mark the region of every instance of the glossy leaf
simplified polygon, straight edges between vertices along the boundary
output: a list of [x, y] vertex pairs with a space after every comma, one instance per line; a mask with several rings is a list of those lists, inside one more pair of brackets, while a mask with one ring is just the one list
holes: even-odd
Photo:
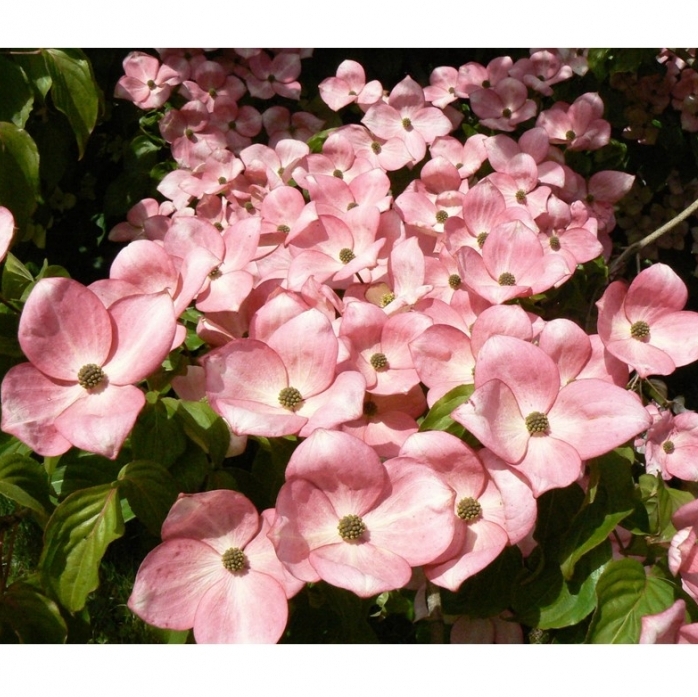
[[123, 535], [124, 527], [119, 498], [118, 485], [106, 484], [75, 492], [59, 505], [48, 522], [45, 532], [45, 545], [39, 564], [44, 584], [71, 613], [84, 608], [88, 595], [99, 586], [99, 569], [102, 558], [109, 544]]
[[0, 596], [0, 643], [20, 643], [24, 644], [65, 643], [67, 636], [67, 626], [56, 603], [29, 584], [18, 582], [9, 587], [5, 593]]
[[83, 156], [86, 143], [96, 124], [100, 101], [100, 91], [94, 77], [90, 63], [84, 53], [78, 49], [46, 49], [42, 51], [52, 79], [51, 97], [56, 108], [66, 115], [75, 134], [79, 152], [79, 160]]
[[50, 501], [50, 492], [47, 475], [42, 466], [36, 461], [22, 454], [12, 453], [0, 457], [0, 493], [20, 505], [28, 508], [37, 513], [40, 519], [45, 522], [53, 507]]
[[586, 639], [587, 643], [638, 643], [641, 629], [641, 618], [646, 615], [656, 614], [665, 611], [674, 601], [674, 587], [667, 580], [647, 575], [641, 563], [631, 559], [623, 559], [609, 563], [598, 582], [596, 591], [598, 604]]
[[474, 390], [474, 385], [461, 385], [451, 390], [435, 403], [429, 411], [420, 426], [420, 431], [437, 430], [446, 431], [462, 437], [465, 432], [465, 428], [451, 418], [451, 414], [456, 407], [468, 401]]
[[13, 61], [9, 60], [3, 56], [0, 56], [0, 121], [9, 121], [13, 123], [19, 128], [23, 128], [30, 114], [34, 100], [33, 93], [23, 69]]
[[196, 402], [164, 398], [163, 401], [174, 409], [175, 415], [183, 426], [185, 433], [209, 455], [214, 465], [219, 466], [224, 459], [230, 443], [230, 432], [224, 420], [212, 410], [206, 402]]
[[36, 207], [39, 190], [39, 154], [36, 144], [26, 131], [9, 122], [0, 122], [0, 204], [10, 209], [13, 213], [17, 227], [24, 228]]
[[52, 81], [45, 59], [41, 52], [35, 51], [16, 51], [13, 56], [15, 62], [22, 68], [34, 90], [36, 96], [44, 99], [51, 87]]
[[154, 536], [159, 536], [163, 522], [176, 499], [179, 492], [174, 479], [165, 467], [156, 462], [147, 460], [135, 460], [124, 467], [119, 475], [119, 491], [125, 497], [136, 516], [148, 529]]
[[180, 424], [174, 417], [174, 409], [177, 400], [166, 401], [158, 399], [157, 393], [148, 393], [147, 402], [140, 414], [132, 432], [131, 443], [134, 458], [158, 461], [168, 468], [183, 453], [186, 447], [186, 439]]

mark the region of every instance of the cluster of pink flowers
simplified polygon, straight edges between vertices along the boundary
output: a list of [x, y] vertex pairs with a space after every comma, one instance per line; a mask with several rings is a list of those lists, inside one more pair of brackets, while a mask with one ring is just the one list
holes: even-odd
[[[670, 269], [658, 264], [640, 274], [631, 286], [613, 282], [600, 300], [598, 334], [589, 334], [568, 319], [544, 320], [513, 302], [563, 285], [581, 264], [610, 253], [615, 203], [631, 188], [632, 175], [602, 170], [586, 180], [565, 164], [565, 150], [595, 150], [609, 142], [610, 128], [597, 93], [538, 112], [538, 97], [585, 67], [578, 53], [537, 49], [528, 59], [438, 68], [424, 89], [408, 76], [387, 93], [349, 60], [319, 87], [325, 103], [335, 111], [355, 102], [363, 112], [362, 123], [334, 128], [316, 153], [304, 141], [322, 126], [317, 117], [239, 104], [243, 96], [298, 98], [301, 53], [251, 51], [209, 60], [204, 53], [131, 54], [116, 93], [147, 110], [161, 107], [175, 89], [187, 102], [166, 112], [159, 125], [178, 165], [158, 186], [166, 201], [139, 202], [109, 238], [129, 242], [111, 266], [110, 277], [87, 288], [65, 278], [41, 281], [30, 296], [20, 322], [20, 342], [29, 362], [10, 370], [3, 384], [3, 427], [44, 455], [60, 454], [73, 445], [114, 458], [144, 403], [137, 384], [185, 340], [185, 327], [176, 321], [193, 302], [200, 315], [197, 332], [212, 349], [172, 383], [182, 399], [205, 398], [230, 427], [239, 453], [248, 436], [303, 438], [289, 462], [275, 508], [259, 514], [241, 494], [220, 491], [180, 497], [162, 529], [163, 543], [147, 557], [139, 573], [129, 607], [149, 622], [178, 630], [193, 627], [198, 641], [278, 641], [284, 630], [288, 599], [306, 582], [324, 580], [364, 597], [406, 586], [419, 566], [431, 583], [454, 590], [497, 557], [504, 547], [524, 541], [536, 523], [536, 496], [582, 479], [585, 463], [646, 432], [650, 465], [664, 474], [698, 480], [698, 471], [686, 463], [694, 421], [647, 410], [635, 393], [625, 389], [629, 374], [664, 375], [698, 358], [698, 314], [684, 311], [686, 287]], [[452, 388], [472, 384], [473, 395], [452, 414], [484, 447], [475, 450], [447, 432], [419, 432], [419, 418]], [[502, 133], [459, 140], [454, 134], [463, 116], [455, 105], [467, 101], [484, 126]], [[424, 161], [419, 175], [396, 197], [388, 173]], [[517, 140], [507, 134], [537, 115], [537, 121]], [[265, 127], [269, 144], [251, 143]], [[492, 173], [475, 177], [486, 162]]]

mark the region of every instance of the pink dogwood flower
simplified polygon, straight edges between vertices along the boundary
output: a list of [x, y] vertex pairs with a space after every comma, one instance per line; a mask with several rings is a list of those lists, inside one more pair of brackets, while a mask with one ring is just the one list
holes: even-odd
[[115, 97], [129, 100], [142, 109], [156, 109], [164, 104], [170, 96], [173, 87], [181, 83], [186, 69], [186, 61], [182, 58], [171, 56], [162, 63], [156, 58], [142, 52], [135, 51], [128, 54], [122, 63], [125, 75], [120, 78], [115, 89]]
[[266, 510], [260, 517], [251, 502], [240, 493], [228, 490], [217, 490], [196, 494], [180, 494], [162, 526], [162, 543], [147, 555], [139, 568], [128, 604], [129, 608], [147, 623], [166, 629], [185, 630], [192, 628], [197, 643], [275, 643], [281, 638], [288, 618], [288, 599], [297, 593], [304, 584], [290, 576], [276, 557], [267, 535], [275, 512]]
[[664, 264], [655, 264], [640, 273], [628, 287], [623, 281], [617, 281], [608, 286], [603, 296], [596, 304], [599, 309], [598, 332], [608, 351], [616, 357], [626, 363], [643, 378], [653, 375], [669, 375], [678, 367], [689, 364], [698, 359], [698, 313], [682, 310], [687, 301], [688, 295], [686, 285], [670, 267]]
[[13, 239], [15, 226], [14, 218], [10, 210], [0, 205], [0, 262], [4, 259], [8, 251]]
[[318, 86], [321, 98], [334, 112], [351, 103], [356, 102], [365, 109], [379, 100], [382, 96], [382, 86], [379, 81], [374, 80], [367, 83], [364, 69], [357, 61], [345, 60], [338, 66], [335, 77], [326, 78]]
[[145, 401], [144, 393], [134, 385], [158, 368], [170, 350], [175, 332], [175, 317], [172, 301], [167, 293], [131, 295], [115, 302], [107, 308], [94, 292], [73, 280], [64, 278], [48, 278], [37, 283], [25, 304], [19, 327], [19, 343], [30, 362], [16, 365], [8, 371], [2, 383], [2, 430], [16, 436], [43, 456], [55, 456], [66, 452], [72, 445], [114, 459], [131, 430]]
[[641, 632], [638, 644], [698, 644], [698, 623], [687, 624], [685, 620], [686, 612], [686, 602], [682, 599], [678, 599], [671, 606], [661, 613], [643, 616], [641, 620]]

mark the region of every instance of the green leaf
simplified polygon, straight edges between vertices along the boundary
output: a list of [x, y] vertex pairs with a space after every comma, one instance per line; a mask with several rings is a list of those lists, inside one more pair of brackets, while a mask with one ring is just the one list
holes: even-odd
[[77, 491], [100, 485], [110, 484], [117, 479], [118, 474], [129, 458], [127, 453], [123, 449], [116, 460], [111, 460], [99, 455], [71, 449], [61, 457], [57, 464], [51, 461], [53, 472], [51, 480], [54, 489], [60, 498], [64, 498]]
[[574, 483], [567, 487], [560, 489], [553, 489], [540, 496], [537, 501], [538, 507], [538, 513], [534, 535], [534, 539], [544, 546], [549, 546], [559, 542], [562, 536], [568, 529], [584, 501], [584, 492], [578, 484]]
[[461, 385], [451, 390], [435, 403], [429, 411], [420, 426], [420, 432], [431, 430], [435, 430], [446, 431], [460, 437], [465, 433], [465, 428], [451, 418], [452, 411], [458, 406], [468, 401], [474, 390], [474, 385]]
[[586, 639], [587, 643], [638, 643], [641, 629], [641, 618], [646, 615], [656, 614], [665, 611], [674, 601], [674, 587], [667, 580], [648, 576], [641, 562], [630, 559], [622, 559], [608, 564], [597, 585], [597, 607]]
[[6, 257], [2, 277], [2, 292], [4, 297], [8, 299], [21, 299], [29, 285], [34, 283], [35, 279], [31, 273], [12, 253], [8, 253]]
[[34, 99], [32, 90], [25, 74], [20, 66], [0, 55], [0, 84], [1, 90], [0, 97], [0, 121], [10, 121], [20, 128], [24, 128], [31, 111]]
[[154, 460], [168, 467], [176, 461], [186, 449], [186, 438], [181, 425], [175, 418], [176, 400], [163, 401], [156, 393], [148, 393], [147, 402], [140, 414], [131, 435], [131, 446], [134, 459]]
[[564, 539], [561, 557], [561, 570], [566, 579], [572, 579], [576, 562], [586, 553], [603, 542], [617, 525], [635, 509], [635, 490], [629, 463], [625, 456], [626, 452], [618, 453], [614, 451], [594, 460], [589, 463], [592, 470], [592, 480], [596, 471], [598, 474], [598, 488], [594, 500], [582, 509], [575, 517]]
[[42, 594], [39, 590], [28, 584], [18, 582], [11, 585], [4, 594], [0, 596], [0, 643], [65, 643], [67, 636], [67, 626], [56, 603]]
[[611, 545], [609, 541], [605, 541], [580, 559], [575, 568], [573, 578], [565, 581], [556, 558], [548, 560], [541, 571], [525, 576], [520, 576], [517, 583], [514, 587], [512, 605], [519, 621], [530, 626], [542, 629], [553, 629], [571, 626], [579, 623], [593, 611], [596, 606], [596, 587], [598, 580], [611, 557]]
[[224, 420], [212, 410], [208, 403], [163, 398], [163, 402], [172, 409], [182, 425], [187, 436], [196, 443], [211, 457], [212, 463], [216, 466], [220, 465], [225, 458], [230, 442], [230, 432]]
[[56, 508], [47, 525], [45, 532], [45, 544], [39, 564], [44, 584], [71, 613], [83, 608], [89, 594], [99, 586], [99, 569], [102, 558], [109, 544], [123, 535], [124, 527], [119, 498], [118, 485], [113, 483], [74, 492]]
[[119, 474], [119, 490], [126, 498], [133, 511], [138, 518], [155, 537], [160, 535], [162, 524], [179, 493], [176, 483], [169, 471], [159, 463], [147, 460], [135, 460], [124, 467]]
[[20, 229], [24, 228], [36, 207], [39, 193], [39, 153], [35, 143], [29, 134], [12, 123], [0, 122], [0, 204], [10, 209], [14, 216], [16, 224]]
[[79, 152], [79, 159], [82, 159], [86, 143], [96, 124], [100, 102], [100, 91], [93, 74], [91, 64], [83, 52], [78, 49], [46, 49], [42, 50], [52, 80], [51, 97], [56, 108], [66, 115], [75, 134]]
[[28, 508], [37, 513], [42, 522], [46, 521], [53, 507], [50, 500], [50, 489], [46, 472], [38, 462], [22, 454], [11, 453], [0, 457], [0, 493], [20, 505]]
[[3, 456], [13, 454], [30, 455], [32, 452], [31, 448], [15, 437], [0, 431], [0, 456]]
[[24, 52], [16, 52], [13, 57], [16, 63], [21, 66], [30, 82], [33, 86], [36, 96], [44, 99], [50, 88], [52, 83], [51, 77], [44, 56], [38, 51], [28, 51]]

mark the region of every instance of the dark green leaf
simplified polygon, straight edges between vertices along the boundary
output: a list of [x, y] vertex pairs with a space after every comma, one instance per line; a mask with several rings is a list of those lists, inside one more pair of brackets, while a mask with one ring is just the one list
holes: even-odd
[[17, 227], [23, 230], [37, 205], [37, 197], [39, 193], [39, 153], [35, 143], [29, 134], [12, 123], [0, 122], [0, 204], [10, 209], [14, 216]]
[[44, 584], [70, 612], [76, 612], [84, 607], [88, 595], [98, 587], [100, 562], [109, 544], [123, 535], [124, 527], [117, 484], [107, 484], [75, 492], [58, 506], [49, 520], [45, 532], [45, 545], [39, 564]]
[[0, 56], [0, 86], [1, 90], [0, 97], [0, 121], [10, 121], [20, 128], [24, 127], [31, 111], [34, 99], [32, 90], [25, 74], [21, 67], [15, 62], [9, 60], [3, 56]]
[[166, 403], [155, 393], [149, 393], [147, 402], [140, 414], [131, 435], [131, 445], [134, 458], [157, 461], [168, 467], [178, 459], [186, 448], [186, 438], [181, 425], [174, 415], [177, 401], [171, 399]]
[[30, 82], [33, 86], [36, 96], [42, 99], [47, 95], [52, 83], [51, 78], [43, 55], [38, 51], [28, 51], [24, 52], [15, 52], [13, 58], [16, 63], [21, 66]]
[[465, 428], [451, 418], [451, 414], [456, 407], [468, 401], [474, 390], [474, 385], [462, 385], [451, 390], [434, 404], [427, 414], [420, 426], [420, 431], [437, 430], [450, 432], [460, 437], [465, 433]]
[[665, 611], [674, 601], [674, 588], [668, 581], [647, 575], [641, 563], [630, 558], [610, 562], [600, 578], [596, 588], [598, 603], [587, 637], [587, 643], [638, 643], [641, 629], [641, 618], [646, 615], [656, 614]]
[[0, 493], [20, 505], [28, 508], [37, 513], [41, 520], [45, 522], [53, 507], [50, 501], [50, 490], [46, 472], [38, 462], [24, 455], [18, 454], [7, 454], [0, 457]]
[[51, 480], [54, 489], [60, 498], [64, 498], [77, 491], [104, 484], [110, 484], [116, 480], [119, 472], [130, 458], [127, 452], [123, 449], [116, 460], [111, 460], [98, 455], [72, 449], [61, 457], [57, 464], [51, 463], [54, 468]]
[[175, 501], [179, 492], [174, 479], [167, 469], [156, 462], [145, 460], [135, 460], [124, 467], [119, 475], [119, 490], [126, 499], [134, 513], [152, 534], [156, 536], [160, 535], [162, 524]]
[[216, 466], [220, 465], [225, 458], [230, 442], [230, 432], [224, 420], [212, 410], [206, 402], [196, 402], [163, 398], [163, 401], [171, 407], [183, 426], [185, 433], [211, 457], [212, 463]]
[[96, 124], [100, 102], [100, 90], [95, 80], [89, 60], [80, 49], [46, 49], [42, 51], [52, 79], [51, 97], [56, 108], [66, 115], [75, 134], [81, 160], [89, 136]]
[[543, 546], [559, 545], [559, 541], [571, 524], [574, 517], [579, 511], [584, 501], [584, 492], [576, 483], [561, 489], [553, 489], [540, 496], [537, 501], [538, 507], [538, 514], [534, 534], [534, 538]]
[[2, 292], [4, 297], [10, 299], [18, 299], [22, 298], [28, 286], [34, 283], [34, 277], [30, 272], [12, 253], [8, 253], [5, 260], [2, 278]]
[[67, 636], [67, 627], [55, 602], [46, 597], [32, 586], [21, 582], [17, 582], [8, 588], [5, 594], [0, 595], [0, 642], [9, 643], [14, 637], [17, 643], [65, 643]]

